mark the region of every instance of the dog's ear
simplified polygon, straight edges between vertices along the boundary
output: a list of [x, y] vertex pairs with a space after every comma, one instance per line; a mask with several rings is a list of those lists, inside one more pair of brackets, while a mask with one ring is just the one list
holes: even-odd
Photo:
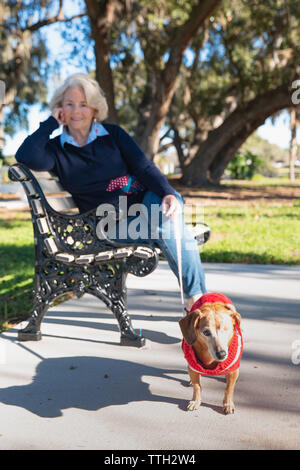
[[196, 332], [195, 330], [197, 326], [200, 319], [201, 313], [202, 312], [198, 309], [192, 312], [191, 312], [186, 316], [179, 321], [179, 323], [183, 336], [185, 340], [188, 345], [192, 345], [196, 340]]
[[231, 317], [235, 320], [239, 327], [240, 327], [241, 320], [241, 316], [236, 310], [233, 304], [227, 303], [225, 306], [230, 312]]

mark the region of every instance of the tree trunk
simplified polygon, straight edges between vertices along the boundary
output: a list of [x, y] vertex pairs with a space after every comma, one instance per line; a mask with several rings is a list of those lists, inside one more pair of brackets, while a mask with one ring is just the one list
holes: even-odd
[[[199, 148], [193, 160], [187, 166], [183, 168], [183, 180], [184, 184], [192, 186], [200, 186], [219, 181], [226, 167], [240, 146], [255, 129], [264, 123], [267, 118], [279, 110], [292, 106], [290, 85], [286, 84], [275, 89], [258, 96], [243, 107], [239, 106], [236, 110], [231, 113], [219, 127], [209, 132], [208, 137]], [[211, 172], [212, 178], [209, 177]]]
[[159, 131], [159, 129], [155, 128], [155, 120], [156, 112], [153, 112], [154, 102], [154, 98], [156, 91], [157, 86], [156, 83], [156, 78], [151, 71], [147, 70], [147, 82], [145, 86], [144, 91], [143, 97], [138, 109], [138, 114], [139, 118], [135, 134], [135, 139], [143, 151], [150, 157], [149, 153], [149, 149], [153, 149], [151, 153], [153, 158], [157, 150], [155, 146], [155, 142]]
[[217, 154], [209, 168], [209, 179], [212, 184], [216, 185], [220, 184], [220, 180], [223, 175], [225, 170], [230, 162], [234, 157], [238, 150], [241, 146], [247, 139], [258, 127], [264, 123], [265, 119], [264, 117], [260, 119], [247, 124], [228, 144], [224, 146], [221, 151]]
[[290, 112], [290, 124], [291, 136], [289, 152], [289, 177], [290, 181], [295, 181], [295, 164], [297, 153], [297, 143], [296, 139], [297, 125], [297, 114], [296, 109], [291, 109]]
[[92, 36], [95, 42], [94, 51], [95, 49], [96, 67], [96, 79], [105, 93], [109, 110], [108, 117], [108, 121], [112, 123], [118, 123], [118, 116], [115, 104], [115, 97], [112, 73], [110, 65], [110, 57], [109, 38], [111, 26], [115, 18], [115, 12], [117, 5], [116, 0], [109, 0], [100, 3], [95, 0], [85, 0], [88, 15], [90, 20]]
[[[190, 16], [186, 22], [175, 30], [173, 39], [169, 49], [169, 58], [163, 70], [156, 71], [155, 77], [152, 72], [151, 80], [149, 71], [148, 76], [149, 82], [144, 94], [142, 102], [139, 108], [140, 114], [135, 136], [137, 142], [149, 158], [153, 159], [159, 146], [159, 133], [166, 119], [175, 90], [177, 78], [184, 53], [190, 42], [197, 33], [200, 27], [220, 2], [220, 0], [199, 0], [192, 10]], [[145, 51], [145, 58], [148, 53]], [[144, 118], [148, 115], [148, 119]]]

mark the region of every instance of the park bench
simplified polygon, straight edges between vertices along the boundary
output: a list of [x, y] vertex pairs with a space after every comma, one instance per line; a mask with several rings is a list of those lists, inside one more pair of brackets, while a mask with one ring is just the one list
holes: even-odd
[[[100, 239], [97, 235], [97, 226], [104, 215], [97, 215], [96, 208], [80, 214], [70, 194], [66, 192], [53, 172], [49, 171], [33, 171], [23, 164], [17, 163], [9, 167], [9, 176], [12, 181], [18, 181], [23, 185], [28, 201], [32, 218], [34, 233], [35, 263], [35, 273], [33, 297], [33, 307], [27, 326], [18, 332], [18, 341], [40, 340], [42, 336], [41, 331], [41, 323], [48, 309], [55, 300], [69, 292], [73, 292], [79, 299], [86, 293], [94, 295], [104, 302], [114, 315], [118, 323], [120, 331], [120, 344], [139, 347], [145, 345], [145, 338], [134, 330], [127, 310], [126, 293], [126, 280], [128, 273], [141, 277], [146, 276], [154, 271], [158, 264], [159, 252], [156, 248], [140, 244], [127, 246], [111, 240], [103, 233]], [[203, 234], [197, 243], [205, 243], [209, 236], [209, 227], [203, 224]]]

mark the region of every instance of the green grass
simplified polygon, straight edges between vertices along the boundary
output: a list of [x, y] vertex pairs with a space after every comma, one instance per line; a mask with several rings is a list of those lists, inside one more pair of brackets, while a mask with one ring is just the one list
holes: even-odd
[[31, 220], [22, 220], [21, 215], [17, 215], [15, 219], [6, 221], [0, 218], [0, 321], [2, 325], [8, 320], [12, 322], [18, 318], [26, 317], [30, 311], [32, 304], [32, 297], [34, 266], [33, 230]]
[[292, 186], [299, 187], [300, 185], [300, 180], [298, 176], [292, 183], [286, 175], [275, 177], [265, 177], [259, 174], [254, 176], [251, 180], [222, 180], [222, 185], [227, 186], [239, 188], [243, 188], [248, 187], [252, 189], [256, 187], [270, 187], [279, 186], [294, 187]]
[[284, 264], [291, 265], [300, 264], [300, 204], [295, 201], [293, 206], [267, 206], [262, 204], [250, 207], [245, 206], [233, 207], [221, 207], [209, 206], [205, 208], [204, 221], [211, 227], [212, 235], [208, 243], [201, 248], [201, 257], [203, 261], [212, 262], [246, 263], [269, 264]]
[[[210, 262], [275, 264], [291, 265], [300, 263], [300, 202], [295, 201], [293, 206], [268, 206], [263, 203], [252, 206], [240, 206], [226, 207], [207, 206], [204, 210], [204, 220], [211, 228], [212, 232], [210, 240], [201, 249], [201, 257], [203, 261]], [[22, 220], [22, 214], [17, 214], [15, 218], [8, 221], [0, 220], [0, 331], [4, 329], [7, 324], [25, 318], [31, 312], [34, 268], [34, 257], [33, 232], [31, 220]]]

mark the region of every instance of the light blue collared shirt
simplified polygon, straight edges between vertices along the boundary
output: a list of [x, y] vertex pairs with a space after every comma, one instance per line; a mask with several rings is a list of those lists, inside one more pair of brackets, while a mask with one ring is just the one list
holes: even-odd
[[[109, 135], [108, 131], [107, 131], [101, 123], [94, 123], [93, 122], [92, 127], [87, 140], [86, 145], [90, 143], [98, 137], [100, 136]], [[60, 142], [62, 147], [63, 147], [65, 143], [68, 143], [75, 146], [80, 147], [79, 145], [73, 137], [73, 136], [68, 133], [65, 126], [63, 126], [63, 129], [61, 134], [60, 135]]]

